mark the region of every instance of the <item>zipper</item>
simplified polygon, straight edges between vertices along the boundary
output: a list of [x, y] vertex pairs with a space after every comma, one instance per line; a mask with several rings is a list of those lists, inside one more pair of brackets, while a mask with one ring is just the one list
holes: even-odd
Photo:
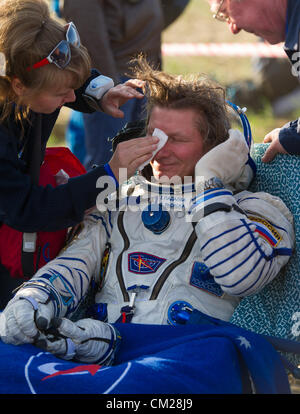
[[[195, 223], [191, 223], [193, 224], [193, 230], [187, 242], [181, 255], [178, 259], [174, 261], [167, 267], [159, 278], [154, 287], [151, 295], [149, 300], [156, 300], [164, 284], [172, 271], [179, 265], [186, 261], [197, 239], [197, 236], [195, 230]], [[124, 241], [124, 247], [117, 260], [116, 267], [116, 273], [123, 297], [124, 302], [130, 302], [130, 297], [127, 291], [124, 281], [122, 269], [122, 259], [124, 252], [130, 247], [130, 242], [124, 227], [123, 219], [124, 215], [124, 211], [119, 213], [117, 222], [118, 228], [122, 237]]]
[[129, 302], [130, 298], [125, 286], [122, 269], [122, 258], [125, 251], [129, 249], [130, 243], [129, 239], [125, 230], [123, 221], [124, 211], [121, 211], [118, 216], [117, 223], [117, 225], [124, 242], [124, 247], [122, 251], [118, 257], [116, 265], [116, 272], [119, 284], [123, 297], [124, 302]]
[[170, 264], [164, 271], [156, 283], [154, 287], [151, 295], [150, 300], [156, 300], [164, 284], [172, 271], [179, 265], [186, 261], [186, 260], [190, 254], [193, 247], [197, 239], [197, 237], [195, 229], [195, 223], [193, 223], [193, 230], [188, 240], [180, 257], [176, 260], [171, 263]]

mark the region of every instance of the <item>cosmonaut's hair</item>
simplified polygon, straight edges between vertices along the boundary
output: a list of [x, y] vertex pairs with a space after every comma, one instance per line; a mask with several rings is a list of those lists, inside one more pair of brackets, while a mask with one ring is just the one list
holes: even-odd
[[85, 47], [76, 48], [71, 45], [71, 60], [67, 67], [63, 70], [52, 64], [28, 71], [27, 68], [46, 57], [61, 40], [65, 39], [65, 23], [51, 16], [47, 2], [43, 0], [1, 0], [0, 5], [0, 52], [4, 53], [6, 64], [6, 76], [0, 76], [0, 103], [3, 107], [1, 117], [2, 122], [12, 112], [12, 103], [16, 103], [17, 107], [22, 104], [14, 92], [11, 84], [12, 78], [17, 77], [27, 87], [37, 92], [62, 86], [71, 75], [72, 85], [75, 89], [82, 85], [89, 75], [91, 66], [89, 55]]
[[196, 127], [203, 138], [204, 148], [206, 152], [227, 139], [230, 126], [228, 110], [225, 98], [225, 89], [213, 81], [202, 75], [192, 76], [187, 77], [177, 76], [153, 69], [142, 56], [131, 62], [134, 67], [134, 76], [146, 82], [144, 90], [147, 100], [147, 115], [148, 121], [154, 107], [156, 106], [170, 109], [194, 109], [199, 115]]

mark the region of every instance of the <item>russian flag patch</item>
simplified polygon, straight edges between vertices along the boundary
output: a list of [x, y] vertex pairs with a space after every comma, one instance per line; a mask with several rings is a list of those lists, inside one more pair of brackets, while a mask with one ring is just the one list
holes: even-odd
[[249, 215], [249, 219], [253, 221], [255, 223], [256, 227], [255, 232], [266, 241], [273, 247], [277, 247], [277, 246], [282, 239], [282, 237], [274, 227], [268, 221], [258, 217], [250, 217]]

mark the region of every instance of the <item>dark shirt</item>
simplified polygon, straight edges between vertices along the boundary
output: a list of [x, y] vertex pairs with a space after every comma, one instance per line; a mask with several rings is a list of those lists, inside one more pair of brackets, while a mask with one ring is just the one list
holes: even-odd
[[[292, 65], [292, 73], [300, 79], [300, 0], [288, 0], [286, 30], [286, 36], [284, 48]], [[298, 119], [287, 124], [280, 130], [279, 137], [279, 141], [286, 151], [291, 154], [300, 155], [300, 122]]]
[[[23, 137], [21, 141], [21, 124], [15, 121], [14, 115], [6, 122], [0, 125], [0, 221], [17, 230], [24, 232], [53, 231], [73, 226], [82, 220], [85, 210], [95, 206], [97, 196], [101, 190], [96, 188], [96, 182], [99, 177], [107, 174], [105, 167], [100, 165], [82, 176], [69, 179], [68, 183], [54, 188], [49, 185], [45, 187], [34, 185], [28, 173], [28, 166], [31, 155], [29, 149], [34, 137], [36, 117], [41, 116], [41, 160], [52, 130], [59, 114], [59, 109], [51, 114], [37, 114], [31, 111], [30, 116], [31, 123], [25, 120]], [[82, 97], [82, 93], [91, 79], [100, 74], [94, 70], [92, 75], [82, 87], [76, 91], [76, 101], [68, 106], [83, 112], [93, 112]]]

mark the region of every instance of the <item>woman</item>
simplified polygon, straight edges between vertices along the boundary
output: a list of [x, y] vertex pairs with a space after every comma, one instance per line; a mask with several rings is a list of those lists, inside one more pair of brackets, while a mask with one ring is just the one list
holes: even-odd
[[[95, 205], [97, 196], [101, 189], [96, 189], [96, 181], [102, 175], [112, 175], [117, 181], [119, 168], [127, 168], [128, 176], [132, 175], [138, 166], [149, 158], [156, 147], [157, 139], [137, 139], [120, 145], [108, 164], [96, 167], [82, 176], [70, 179], [66, 184], [57, 187], [33, 185], [28, 173], [32, 159], [32, 149], [39, 135], [41, 136], [40, 151], [40, 158], [42, 162], [47, 142], [62, 106], [66, 105], [78, 111], [87, 112], [95, 111], [86, 98], [86, 89], [91, 81], [100, 75], [97, 71], [91, 70], [90, 59], [86, 50], [80, 43], [78, 32], [73, 24], [64, 25], [50, 17], [48, 6], [44, 0], [3, 0], [0, 6], [0, 49], [2, 61], [0, 81], [0, 101], [1, 107], [0, 130], [0, 222], [22, 232], [54, 231], [76, 225], [82, 220], [85, 211]], [[122, 112], [118, 108], [129, 99], [144, 96], [134, 89], [143, 85], [140, 81], [131, 80], [123, 84], [109, 89], [98, 102], [102, 110], [116, 117], [122, 117]], [[5, 289], [0, 284], [0, 293]], [[0, 283], [4, 280], [0, 274]]]

